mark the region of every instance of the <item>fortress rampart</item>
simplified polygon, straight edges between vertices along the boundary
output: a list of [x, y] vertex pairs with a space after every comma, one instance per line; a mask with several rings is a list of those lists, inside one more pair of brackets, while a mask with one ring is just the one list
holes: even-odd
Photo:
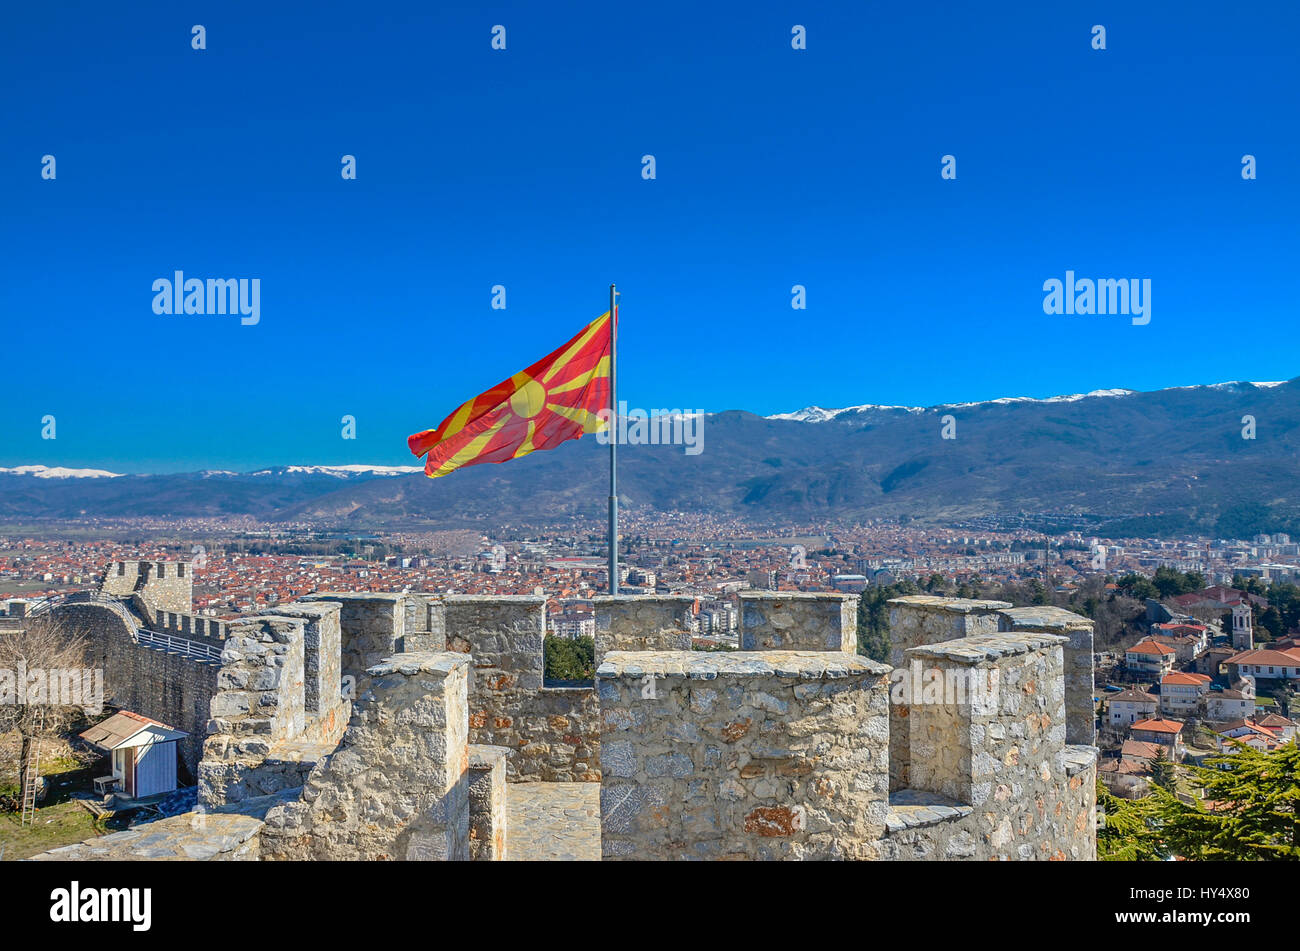
[[103, 603], [68, 601], [50, 612], [71, 634], [85, 635], [89, 666], [103, 670], [104, 702], [158, 719], [190, 734], [179, 741], [181, 781], [194, 783], [209, 718], [209, 703], [216, 692], [219, 664], [215, 659], [202, 659], [170, 651], [136, 640], [128, 612]]
[[224, 640], [227, 635], [227, 622], [214, 618], [180, 612], [158, 610], [151, 613], [154, 619], [151, 629], [160, 632], [188, 639], [200, 639], [212, 642]]
[[[241, 825], [237, 849], [185, 836], [183, 849], [222, 858], [502, 859], [510, 851], [506, 807], [512, 780], [600, 782], [601, 852], [606, 859], [1092, 859], [1095, 854], [1095, 748], [1076, 739], [1091, 737], [1091, 622], [1057, 609], [1011, 609], [1006, 603], [923, 597], [891, 601], [891, 665], [855, 654], [857, 597], [851, 595], [762, 592], [742, 596], [744, 651], [692, 652], [682, 597], [638, 596], [597, 598], [597, 688], [550, 690], [542, 681], [543, 598], [325, 593], [226, 623], [219, 663], [136, 644], [126, 619], [103, 604], [64, 604], [69, 620], [98, 623], [106, 668], [118, 667], [133, 710], [183, 725], [204, 707], [202, 759], [197, 768], [202, 815], [265, 817], [256, 836]], [[149, 598], [147, 571], [131, 590], [132, 600]]]
[[[747, 644], [778, 637], [819, 650], [765, 650], [718, 654], [610, 652], [597, 672], [602, 716], [602, 848], [605, 858], [670, 858], [1089, 859], [1095, 856], [1095, 748], [1067, 743], [1065, 651], [1075, 643], [1070, 637], [1029, 631], [998, 632], [1015, 620], [998, 615], [1005, 603], [931, 599], [891, 601], [899, 642], [893, 642], [898, 670], [831, 647], [848, 643], [845, 596], [766, 594], [744, 598]], [[1072, 615], [1053, 617], [1053, 627], [1092, 625]], [[907, 757], [904, 783], [893, 769], [896, 749]]]
[[1066, 711], [1062, 669], [1064, 638], [1046, 634], [978, 635], [910, 649], [905, 654], [943, 675], [943, 682], [968, 685], [964, 695], [940, 694], [910, 708], [911, 787], [893, 794], [894, 811], [884, 853], [891, 858], [1091, 859], [1095, 853], [1095, 749], [1066, 746]]
[[500, 746], [512, 750], [507, 764], [510, 781], [593, 781], [599, 778], [597, 763], [598, 723], [594, 687], [547, 687], [544, 683], [545, 598], [534, 596], [490, 596], [414, 594], [398, 595], [315, 594], [303, 599], [308, 603], [333, 600], [342, 606], [342, 674], [355, 678], [358, 696], [368, 688], [367, 668], [394, 653], [406, 651], [445, 651], [471, 655], [472, 661], [468, 680], [469, 738], [473, 745]]

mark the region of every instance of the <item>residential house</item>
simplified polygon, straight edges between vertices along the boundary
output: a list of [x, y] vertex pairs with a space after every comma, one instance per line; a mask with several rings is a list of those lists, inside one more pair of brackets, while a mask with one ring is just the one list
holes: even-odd
[[1151, 632], [1150, 639], [1176, 648], [1176, 664], [1188, 664], [1207, 649], [1209, 640], [1209, 630], [1206, 625], [1189, 623], [1167, 622], [1154, 625]]
[[1226, 661], [1225, 665], [1233, 678], [1248, 675], [1253, 676], [1256, 680], [1291, 681], [1300, 680], [1300, 648], [1293, 647], [1282, 649], [1258, 648], [1237, 653]]
[[1217, 732], [1219, 752], [1230, 754], [1236, 752], [1238, 748], [1230, 741], [1234, 740], [1258, 750], [1268, 752], [1283, 746], [1285, 741], [1272, 731], [1263, 727], [1254, 720], [1246, 719], [1227, 724]]
[[1120, 753], [1121, 757], [1147, 765], [1162, 752], [1168, 757], [1168, 748], [1162, 744], [1128, 739], [1122, 743]]
[[1231, 690], [1212, 690], [1205, 696], [1206, 712], [1206, 719], [1215, 722], [1242, 720], [1253, 717], [1256, 710], [1254, 681], [1249, 677], [1238, 678]]
[[1212, 646], [1197, 658], [1194, 667], [1195, 672], [1201, 673], [1216, 679], [1227, 676], [1227, 672], [1223, 665], [1232, 657], [1239, 653], [1236, 649], [1224, 646]]
[[1113, 794], [1128, 798], [1141, 798], [1150, 791], [1150, 767], [1145, 763], [1119, 757], [1105, 759], [1098, 768], [1099, 776]]
[[1162, 714], [1188, 716], [1195, 716], [1200, 712], [1203, 698], [1209, 691], [1211, 677], [1201, 674], [1172, 671], [1162, 678], [1160, 684], [1160, 710]]
[[1169, 601], [1183, 612], [1203, 608], [1213, 610], [1228, 611], [1236, 604], [1246, 603], [1258, 605], [1262, 610], [1270, 605], [1266, 598], [1224, 586], [1213, 586], [1200, 591], [1174, 597]]
[[1184, 724], [1180, 721], [1154, 717], [1136, 722], [1130, 727], [1129, 739], [1147, 743], [1156, 743], [1167, 747], [1170, 759], [1175, 762], [1182, 761], [1184, 749], [1181, 734]]
[[1109, 696], [1108, 701], [1106, 723], [1111, 729], [1124, 730], [1139, 720], [1155, 716], [1159, 707], [1159, 697], [1146, 691], [1145, 687], [1137, 686]]
[[1270, 713], [1262, 717], [1256, 717], [1254, 721], [1258, 726], [1271, 732], [1284, 742], [1294, 742], [1297, 734], [1297, 726], [1294, 721], [1275, 713]]
[[1172, 669], [1176, 654], [1173, 648], [1147, 638], [1125, 651], [1125, 666], [1130, 672], [1142, 675], [1152, 676], [1157, 681]]

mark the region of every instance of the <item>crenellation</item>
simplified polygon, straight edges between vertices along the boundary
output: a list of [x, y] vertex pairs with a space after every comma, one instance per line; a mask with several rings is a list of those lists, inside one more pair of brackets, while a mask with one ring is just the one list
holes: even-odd
[[[217, 690], [210, 702], [211, 719], [198, 774], [200, 804], [209, 809], [282, 790], [300, 782], [308, 752], [315, 746], [305, 734], [306, 723], [304, 670], [305, 619], [285, 616], [263, 615], [232, 623], [223, 650]], [[308, 743], [306, 750], [296, 749], [297, 743]]]
[[707, 655], [688, 651], [612, 652], [596, 671], [602, 713], [601, 768], [602, 851], [606, 859], [750, 858], [875, 858], [887, 815], [887, 667], [853, 654], [830, 652], [749, 652]]
[[[905, 652], [910, 648], [980, 634], [996, 633], [999, 629], [998, 610], [1010, 607], [1010, 603], [996, 600], [964, 599], [924, 595], [898, 597], [889, 601], [889, 615], [890, 665], [896, 668], [906, 667]], [[910, 783], [910, 734], [907, 723], [911, 705], [904, 702], [892, 705], [890, 713], [891, 733], [890, 758], [891, 790], [906, 789]]]
[[[733, 652], [693, 652], [685, 615], [693, 599], [653, 595], [597, 599], [598, 637], [603, 638], [595, 688], [544, 686], [545, 598], [414, 594], [321, 594], [227, 622], [218, 663], [135, 643], [130, 613], [120, 601], [68, 601], [57, 608], [69, 621], [93, 626], [95, 658], [130, 675], [109, 682], [138, 711], [180, 724], [187, 702], [200, 717], [195, 736], [200, 815], [250, 815], [232, 846], [176, 828], [177, 846], [115, 844], [111, 853], [127, 858], [172, 857], [298, 859], [502, 860], [509, 852], [507, 805], [514, 782], [599, 782], [600, 852], [606, 859], [1094, 859], [1097, 749], [1073, 741], [1070, 665], [1091, 638], [1090, 621], [1056, 609], [1011, 609], [1002, 602], [910, 597], [891, 602], [891, 645], [900, 670], [836, 647], [856, 641], [856, 598], [833, 593], [766, 592], [743, 597], [747, 642], [783, 646]], [[159, 607], [166, 629], [202, 637], [194, 614]], [[906, 785], [899, 785], [895, 751], [907, 756]]]
[[1096, 722], [1094, 668], [1094, 623], [1090, 620], [1055, 606], [1034, 606], [999, 610], [1000, 630], [1014, 632], [1040, 631], [1064, 636], [1067, 640], [1064, 650], [1064, 670], [1067, 713], [1067, 740], [1072, 744], [1091, 745], [1096, 742]]
[[1095, 749], [1067, 746], [1063, 648], [1069, 638], [1043, 633], [980, 635], [907, 650], [907, 656], [946, 672], [959, 673], [969, 688], [964, 696], [944, 696], [937, 701], [912, 705], [909, 718], [912, 788], [893, 793], [896, 814], [911, 796], [936, 795], [951, 803], [970, 805], [970, 814], [944, 815], [926, 826], [892, 824], [886, 853], [893, 858], [916, 858], [921, 851], [941, 858], [1020, 859], [1092, 858], [1095, 853], [1095, 789], [1082, 790], [1090, 772], [1095, 779]]
[[319, 592], [301, 597], [298, 602], [337, 602], [340, 606], [341, 650], [341, 675], [352, 678], [355, 693], [359, 695], [367, 689], [368, 668], [396, 652], [405, 633], [406, 610], [405, 605], [406, 596], [399, 594], [361, 592], [341, 593]]
[[595, 662], [598, 667], [610, 651], [690, 650], [691, 636], [688, 618], [696, 598], [690, 596], [656, 595], [628, 595], [596, 596], [593, 600], [595, 619]]
[[369, 688], [353, 708], [351, 721], [337, 749], [316, 763], [305, 781], [300, 798], [270, 810], [261, 834], [261, 858], [271, 860], [469, 860], [470, 852], [469, 747], [465, 713], [470, 658], [454, 653], [417, 652], [392, 655], [367, 669]]
[[127, 600], [136, 593], [155, 610], [190, 613], [192, 604], [192, 565], [187, 562], [117, 561], [109, 565], [100, 586], [100, 594]]
[[739, 595], [742, 616], [740, 648], [745, 651], [778, 650], [813, 650], [857, 652], [857, 615], [859, 596], [850, 594], [788, 592], [742, 591]]

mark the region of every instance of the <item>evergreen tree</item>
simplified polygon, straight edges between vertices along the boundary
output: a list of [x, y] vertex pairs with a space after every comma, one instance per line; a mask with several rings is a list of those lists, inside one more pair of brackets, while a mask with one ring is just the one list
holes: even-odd
[[1102, 781], [1097, 780], [1097, 806], [1099, 814], [1104, 816], [1104, 826], [1097, 832], [1097, 859], [1105, 861], [1156, 861], [1164, 858], [1155, 832], [1156, 814], [1156, 801], [1149, 797], [1136, 800], [1127, 800], [1114, 796]]
[[1152, 781], [1160, 787], [1173, 791], [1176, 783], [1176, 766], [1167, 756], [1166, 752], [1162, 747], [1151, 762]]
[[1208, 767], [1188, 767], [1204, 792], [1204, 799], [1188, 805], [1169, 792], [1158, 787], [1152, 793], [1158, 804], [1161, 835], [1172, 851], [1190, 860], [1233, 860], [1300, 859], [1300, 747], [1290, 743], [1272, 752], [1260, 751], [1236, 742], [1236, 752], [1207, 759]]
[[864, 591], [860, 597], [858, 609], [858, 653], [880, 662], [887, 662], [890, 650], [888, 626], [888, 608], [886, 603], [890, 598], [898, 596], [897, 585], [873, 586]]
[[587, 681], [594, 679], [594, 640], [590, 637], [581, 637], [573, 639], [547, 635], [544, 640], [544, 675], [546, 680]]

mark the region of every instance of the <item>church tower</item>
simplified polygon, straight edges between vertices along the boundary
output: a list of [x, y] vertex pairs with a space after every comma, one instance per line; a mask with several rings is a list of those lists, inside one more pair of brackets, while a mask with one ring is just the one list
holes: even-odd
[[1248, 603], [1244, 602], [1233, 605], [1232, 610], [1232, 646], [1239, 651], [1250, 650], [1254, 648], [1252, 611]]

